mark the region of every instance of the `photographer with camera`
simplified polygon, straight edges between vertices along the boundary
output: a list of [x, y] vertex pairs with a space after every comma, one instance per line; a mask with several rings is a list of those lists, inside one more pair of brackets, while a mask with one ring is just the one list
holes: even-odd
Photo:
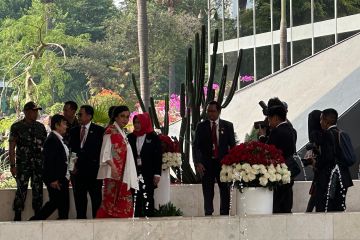
[[[261, 128], [265, 129], [265, 135], [263, 131], [261, 131], [261, 134], [259, 130], [258, 134], [258, 140], [261, 142], [266, 143], [267, 140], [270, 133], [270, 131], [268, 119], [267, 114], [268, 116], [268, 107], [265, 103], [264, 101], [260, 101], [259, 104], [261, 106], [263, 114], [266, 116], [264, 120], [262, 121], [258, 121], [254, 122], [254, 127], [257, 131], [258, 130]], [[295, 143], [297, 139], [297, 133], [292, 124], [287, 118], [286, 121], [293, 129], [293, 133], [295, 138]], [[286, 102], [283, 101], [281, 102], [284, 107], [286, 111], [287, 114], [288, 110], [288, 106]]]
[[260, 138], [266, 139], [266, 143], [274, 146], [279, 149], [283, 152], [283, 156], [292, 176], [290, 177], [292, 178], [291, 183], [282, 185], [274, 189], [273, 206], [273, 213], [291, 213], [293, 202], [293, 192], [292, 188], [294, 181], [295, 176], [300, 173], [300, 169], [295, 160], [293, 156], [296, 151], [296, 132], [287, 120], [287, 110], [282, 102], [277, 98], [273, 98], [268, 101], [268, 105], [266, 113], [270, 129], [268, 136], [265, 128], [259, 127], [259, 131], [258, 135], [261, 136]]
[[[254, 127], [257, 131], [258, 129], [258, 140], [263, 143], [267, 143], [266, 142], [270, 133], [270, 131], [268, 119], [267, 114], [268, 116], [268, 107], [265, 103], [264, 101], [260, 101], [259, 104], [261, 106], [263, 115], [265, 116], [265, 119], [262, 121], [258, 121], [254, 122]], [[261, 132], [260, 129], [263, 129]]]

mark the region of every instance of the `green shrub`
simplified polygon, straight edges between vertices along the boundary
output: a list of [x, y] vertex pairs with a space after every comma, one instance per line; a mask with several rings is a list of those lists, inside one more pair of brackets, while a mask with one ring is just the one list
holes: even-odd
[[88, 104], [92, 105], [94, 108], [94, 114], [93, 121], [99, 124], [106, 125], [109, 121], [108, 115], [108, 111], [109, 107], [114, 106], [122, 105], [126, 103], [125, 102], [121, 96], [116, 93], [112, 91], [107, 89], [103, 89], [103, 90], [94, 96], [93, 96], [88, 100]]
[[11, 126], [16, 120], [17, 119], [15, 115], [10, 115], [12, 116], [7, 116], [1, 119], [0, 122], [0, 132], [3, 133], [7, 131], [7, 130], [9, 131]]
[[175, 216], [181, 216], [183, 215], [182, 211], [175, 206], [170, 202], [164, 205], [159, 206], [159, 210], [155, 209], [154, 213], [155, 217]]
[[3, 148], [7, 148], [8, 146], [8, 133], [9, 135], [11, 125], [17, 120], [16, 116], [14, 115], [9, 116], [5, 117], [0, 120], [0, 135], [1, 133], [0, 140], [0, 147]]
[[62, 113], [64, 104], [62, 103], [56, 103], [54, 104], [50, 107], [47, 108], [45, 112], [52, 116], [52, 115], [57, 114], [58, 114]]
[[51, 116], [57, 114], [62, 113], [62, 112], [64, 105], [63, 103], [53, 103], [55, 104], [50, 107], [46, 108], [45, 113], [49, 114]]
[[258, 140], [257, 134], [258, 130], [257, 130], [253, 127], [252, 127], [251, 131], [248, 135], [248, 132], [245, 136], [245, 142], [256, 141]]
[[7, 171], [0, 173], [0, 189], [16, 188], [16, 181], [14, 177], [12, 177], [11, 173]]

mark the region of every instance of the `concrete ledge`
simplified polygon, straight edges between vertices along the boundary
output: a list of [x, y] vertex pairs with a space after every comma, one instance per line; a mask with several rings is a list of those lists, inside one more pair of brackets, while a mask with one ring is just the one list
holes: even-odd
[[[171, 202], [183, 211], [185, 217], [189, 217], [204, 216], [203, 203], [202, 189], [200, 184], [188, 185], [171, 185]], [[293, 190], [294, 192], [294, 196], [293, 213], [301, 213], [305, 212], [309, 197], [308, 193], [310, 188], [311, 182], [306, 182], [301, 181], [295, 182]], [[11, 221], [13, 217], [12, 205], [15, 194], [15, 189], [9, 189], [5, 190], [0, 190], [0, 221]], [[359, 195], [360, 197], [360, 181], [355, 179], [354, 186], [349, 189], [346, 202], [348, 212], [360, 212]], [[23, 215], [23, 220], [29, 219], [33, 214], [31, 206], [32, 193], [30, 188], [27, 198]], [[214, 208], [215, 210], [214, 215], [219, 215], [219, 195], [217, 186], [215, 186]], [[73, 220], [76, 216], [72, 191], [70, 191], [70, 211], [69, 218]], [[87, 217], [91, 219], [90, 202], [89, 200]], [[235, 194], [237, 190], [234, 190], [233, 197], [233, 203], [236, 203], [237, 194]], [[47, 190], [44, 188], [44, 204], [47, 200]], [[236, 205], [233, 205], [231, 214], [235, 216]], [[56, 212], [48, 219], [57, 219], [57, 212]]]
[[350, 240], [354, 239], [358, 240], [360, 233], [360, 213], [304, 214], [300, 214], [244, 216], [220, 217], [181, 217], [146, 219], [118, 219], [96, 220], [39, 221], [37, 222], [6, 222], [0, 223], [0, 240], [10, 239], [15, 240], [90, 240], [112, 240], [145, 239], [199, 240], [218, 239], [249, 239], [253, 240], [260, 239], [293, 240], [297, 239], [306, 240], [315, 240], [329, 239], [342, 240], [346, 239]]

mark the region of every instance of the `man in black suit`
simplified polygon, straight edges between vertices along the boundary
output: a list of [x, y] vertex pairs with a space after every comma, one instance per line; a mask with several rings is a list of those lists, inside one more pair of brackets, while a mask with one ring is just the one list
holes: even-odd
[[78, 114], [78, 118], [80, 125], [71, 129], [70, 136], [70, 143], [71, 151], [77, 153], [77, 158], [74, 169], [72, 173], [73, 183], [73, 188], [76, 210], [78, 219], [83, 219], [87, 218], [86, 214], [87, 208], [87, 193], [89, 193], [92, 204], [92, 215], [95, 219], [97, 211], [100, 206], [102, 198], [102, 181], [97, 179], [97, 175], [99, 167], [99, 161], [104, 131], [104, 128], [91, 122], [94, 114], [94, 109], [88, 105], [81, 106]]
[[63, 136], [66, 134], [67, 126], [66, 120], [64, 116], [57, 114], [51, 118], [51, 132], [48, 136], [44, 144], [43, 151], [44, 160], [43, 173], [43, 180], [48, 190], [49, 200], [36, 215], [29, 219], [32, 220], [45, 220], [58, 208], [58, 219], [68, 219], [69, 205], [69, 184], [67, 172], [67, 162], [69, 151], [63, 140]]
[[204, 200], [204, 205], [205, 215], [212, 215], [214, 210], [213, 205], [215, 179], [218, 184], [220, 192], [220, 215], [227, 215], [229, 212], [229, 205], [230, 193], [228, 184], [220, 181], [221, 159], [228, 153], [229, 149], [235, 146], [235, 137], [233, 125], [232, 123], [219, 118], [221, 111], [221, 105], [215, 101], [211, 101], [207, 107], [207, 115], [208, 119], [199, 123], [196, 128], [195, 137], [193, 148], [194, 161], [197, 173], [199, 174], [202, 180], [202, 185]]
[[[286, 119], [287, 111], [282, 102], [278, 98], [274, 98], [269, 100], [268, 105], [268, 111], [267, 115], [270, 129], [270, 133], [266, 142], [266, 143], [270, 145], [274, 145], [277, 149], [281, 150], [285, 159], [286, 164], [291, 172], [291, 183], [281, 185], [274, 189], [273, 202], [273, 213], [291, 213], [293, 202], [293, 193], [292, 188], [294, 181], [294, 177], [298, 174], [300, 170], [297, 164], [292, 156], [293, 156], [296, 151], [296, 138], [295, 131]], [[265, 128], [260, 128], [259, 131], [260, 136], [266, 135]]]
[[69, 146], [70, 136], [70, 130], [74, 127], [79, 125], [78, 119], [76, 117], [76, 112], [78, 108], [78, 105], [73, 101], [68, 101], [64, 103], [63, 112], [63, 116], [65, 117], [67, 124], [68, 127], [65, 135], [63, 140], [66, 145]]
[[[338, 171], [334, 174], [330, 192], [332, 192], [329, 197], [329, 203], [328, 201], [327, 211], [344, 211], [346, 208], [345, 201], [348, 187], [353, 186], [353, 184], [350, 173], [349, 168], [343, 164], [341, 160], [342, 156], [341, 149], [339, 143], [339, 129], [337, 128], [338, 112], [334, 109], [324, 109], [320, 116], [320, 125], [323, 130], [322, 138], [320, 142], [320, 155], [315, 159], [314, 180], [316, 186], [315, 197], [316, 212], [324, 212], [326, 209], [326, 202], [329, 182], [331, 173], [337, 164], [338, 165], [341, 176], [338, 176]], [[339, 177], [341, 177], [342, 188], [341, 188]]]

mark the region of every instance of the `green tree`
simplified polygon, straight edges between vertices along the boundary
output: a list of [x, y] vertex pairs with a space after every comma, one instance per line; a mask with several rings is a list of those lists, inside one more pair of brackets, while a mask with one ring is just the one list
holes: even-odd
[[112, 17], [116, 13], [116, 9], [114, 5], [112, 0], [54, 0], [57, 7], [61, 10], [65, 17], [62, 21], [65, 25], [65, 33], [72, 36], [78, 36], [84, 34], [89, 34], [91, 41], [95, 42], [103, 39], [105, 35], [105, 31], [104, 26], [106, 21]]
[[[135, 73], [138, 79], [140, 70], [139, 61], [139, 50], [136, 44], [138, 38], [136, 26], [137, 20], [137, 8], [133, 1], [123, 5], [123, 6], [117, 14], [105, 24], [106, 33], [104, 41], [92, 44], [79, 51], [79, 55], [68, 61], [68, 65], [69, 69], [83, 73], [88, 77], [88, 84], [92, 94], [96, 93], [102, 88], [108, 88], [116, 91], [126, 99], [130, 99], [135, 100], [131, 83], [129, 80], [129, 73]], [[185, 55], [187, 46], [192, 43], [193, 36], [194, 32], [199, 30], [200, 26], [200, 20], [195, 16], [182, 12], [176, 12], [172, 15], [168, 14], [168, 9], [161, 5], [149, 2], [147, 6], [147, 13], [149, 25], [149, 54], [148, 58], [149, 70], [149, 78], [152, 96], [159, 97], [166, 93], [168, 88], [169, 64], [173, 61], [175, 68], [175, 78], [176, 86], [179, 90], [180, 83], [184, 80]]]
[[0, 21], [6, 18], [17, 19], [21, 17], [24, 13], [31, 5], [32, 0], [1, 0], [0, 3]]
[[[88, 43], [87, 36], [83, 35], [76, 37], [69, 36], [65, 34], [65, 29], [63, 24], [54, 24], [53, 28], [45, 34], [44, 27], [44, 5], [38, 0], [34, 0], [31, 8], [18, 20], [8, 19], [2, 22], [0, 30], [0, 47], [3, 51], [0, 52], [0, 64], [2, 71], [3, 81], [11, 85], [12, 89], [18, 89], [11, 94], [17, 95], [18, 99], [27, 100], [33, 99], [37, 100], [37, 96], [41, 95], [39, 102], [44, 106], [49, 106], [64, 96], [64, 91], [66, 83], [71, 79], [69, 75], [62, 66], [65, 59], [64, 56], [67, 48], [74, 48], [84, 46]], [[55, 7], [52, 11], [56, 11]]]

